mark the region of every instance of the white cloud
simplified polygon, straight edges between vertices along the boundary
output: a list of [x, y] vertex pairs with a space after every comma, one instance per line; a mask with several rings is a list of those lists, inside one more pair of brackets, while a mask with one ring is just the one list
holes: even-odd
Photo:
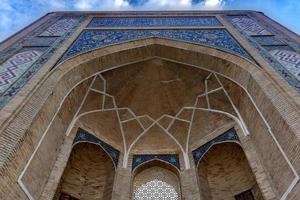
[[203, 2], [204, 8], [211, 9], [217, 9], [221, 8], [224, 4], [224, 1], [222, 0], [206, 0]]
[[131, 9], [131, 7], [128, 2], [129, 1], [123, 0], [78, 0], [74, 5], [74, 9], [77, 10], [126, 10]]
[[192, 0], [148, 0], [147, 2], [140, 6], [134, 8], [134, 9], [143, 10], [187, 10], [206, 9], [221, 9], [224, 5], [224, 0], [204, 0], [197, 4], [192, 4]]
[[222, 9], [225, 0], [204, 0], [197, 4], [192, 4], [192, 0], [147, 0], [144, 4], [137, 6], [133, 6], [129, 4], [129, 0], [28, 0], [24, 1], [18, 0], [0, 0], [0, 41], [29, 24], [35, 20], [48, 12], [63, 10], [69, 11], [72, 10], [84, 10], [103, 11], [116, 10], [114, 11], [123, 10], [186, 10], [209, 9]]
[[184, 10], [207, 9], [222, 9], [224, 4], [224, 0], [205, 0], [195, 5], [192, 4], [192, 0], [148, 0], [143, 4], [135, 7], [129, 4], [127, 0], [77, 0], [74, 6], [74, 10]]

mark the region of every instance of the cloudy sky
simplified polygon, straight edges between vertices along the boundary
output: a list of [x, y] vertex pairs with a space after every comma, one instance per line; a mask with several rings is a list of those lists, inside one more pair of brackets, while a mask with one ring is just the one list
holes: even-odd
[[97, 10], [101, 11], [116, 10], [201, 10], [216, 9], [220, 10], [233, 9], [245, 9], [258, 10], [263, 12], [270, 17], [274, 19], [298, 34], [300, 34], [300, 0], [0, 0], [0, 41], [2, 41], [11, 35], [45, 14], [52, 11], [71, 10]]

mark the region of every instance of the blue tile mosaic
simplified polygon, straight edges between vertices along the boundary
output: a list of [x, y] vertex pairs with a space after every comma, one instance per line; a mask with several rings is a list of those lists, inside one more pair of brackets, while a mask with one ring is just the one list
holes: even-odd
[[44, 23], [40, 26], [36, 28], [36, 29], [29, 33], [24, 37], [20, 40], [8, 48], [7, 48], [4, 50], [0, 51], [0, 65], [12, 56], [24, 46], [22, 45], [24, 45], [30, 41], [36, 36], [37, 36], [43, 32], [48, 26], [53, 24], [61, 17], [53, 17], [49, 19], [48, 19], [46, 23]]
[[274, 45], [285, 45], [285, 43], [279, 40], [274, 36], [254, 36], [252, 37], [258, 44], [267, 46]]
[[192, 152], [194, 160], [196, 166], [198, 166], [198, 164], [200, 160], [205, 154], [209, 149], [211, 147], [215, 144], [223, 142], [238, 142], [239, 144], [239, 139], [237, 134], [234, 128], [231, 128], [231, 129], [227, 131], [223, 134], [208, 142], [200, 147], [196, 149]]
[[[299, 65], [298, 64], [297, 65], [298, 61], [299, 54], [294, 50], [287, 52], [283, 52], [287, 55], [286, 58], [293, 58], [293, 64], [296, 69], [295, 69], [291, 71], [291, 69], [290, 65], [285, 65], [285, 63], [279, 61], [277, 57], [275, 57], [269, 52], [271, 48], [274, 49], [282, 48], [283, 49], [294, 49], [284, 46], [280, 45], [271, 47], [265, 46], [260, 45], [258, 42], [248, 35], [238, 26], [232, 20], [232, 16], [228, 16], [224, 15], [223, 18], [232, 25], [251, 46], [270, 64], [279, 74], [281, 76], [293, 87], [294, 87], [297, 92], [300, 93], [300, 88], [299, 73], [295, 73]], [[271, 25], [265, 26], [265, 24], [261, 19], [258, 24], [263, 24], [264, 30], [266, 26], [267, 27], [269, 32], [271, 32], [277, 36], [275, 37], [279, 37], [282, 41], [287, 43], [289, 46], [291, 42], [297, 45], [298, 46], [298, 42], [291, 39], [278, 31], [274, 28], [270, 26]], [[258, 23], [253, 16], [252, 19], [256, 23]]]
[[213, 30], [84, 30], [81, 34], [63, 56], [60, 61], [62, 61], [66, 59], [81, 53], [98, 48], [129, 41], [146, 38], [153, 37], [172, 39], [213, 47], [241, 56], [250, 60], [254, 60], [225, 29], [215, 29]]
[[258, 23], [256, 21], [249, 17], [245, 15], [240, 15], [242, 16], [228, 16], [231, 18], [232, 24], [233, 22], [236, 26], [247, 34], [250, 35], [270, 35], [272, 34], [268, 31]]
[[128, 17], [124, 18], [93, 18], [91, 22], [88, 26], [89, 27], [187, 27], [210, 26], [222, 26], [222, 24], [214, 17], [146, 17], [148, 18], [142, 17], [134, 17], [126, 18]]
[[282, 65], [292, 74], [293, 74], [298, 81], [300, 81], [300, 54], [297, 53], [293, 51], [287, 50], [283, 47], [281, 46], [277, 46], [277, 48], [272, 50], [269, 50], [269, 53]]
[[267, 22], [263, 19], [259, 18], [258, 20], [257, 17], [252, 13], [248, 13], [250, 14], [248, 15], [254, 19], [257, 19], [259, 22], [259, 24], [266, 28], [269, 31], [274, 35], [286, 43], [297, 51], [300, 52], [300, 43], [298, 39], [298, 41], [293, 38], [292, 38], [283, 32], [278, 28], [279, 27], [282, 27], [283, 29], [287, 29], [286, 28], [275, 22], [278, 25], [278, 27], [273, 26], [273, 25]]
[[29, 69], [32, 64], [38, 60], [41, 55], [45, 52], [47, 48], [41, 48], [26, 47], [28, 48], [23, 48], [16, 54], [6, 61], [4, 64], [0, 65], [0, 95], [4, 94], [6, 90], [8, 90], [11, 85], [26, 71]]
[[39, 46], [48, 47], [52, 45], [58, 38], [59, 37], [34, 37], [32, 40], [22, 46]]
[[59, 20], [55, 23], [49, 27], [42, 33], [41, 32], [40, 36], [61, 36], [63, 35], [71, 29], [77, 21], [78, 20], [77, 17], [63, 17], [63, 18]]
[[79, 128], [77, 132], [75, 139], [74, 137], [73, 145], [80, 142], [90, 142], [94, 144], [96, 144], [102, 147], [109, 155], [112, 159], [114, 163], [115, 168], [116, 167], [118, 166], [118, 162], [120, 154], [120, 152], [116, 149], [102, 141], [93, 135], [92, 135], [85, 130], [80, 128]]
[[180, 167], [179, 158], [178, 154], [142, 154], [138, 155], [134, 155], [133, 157], [132, 164], [132, 170], [133, 170], [137, 167], [146, 162], [153, 160], [158, 160], [169, 163], [170, 164], [174, 166], [178, 169], [180, 170]]
[[280, 49], [289, 51], [293, 51], [294, 50], [290, 47], [286, 45], [272, 45], [274, 46], [271, 45], [269, 46], [264, 46], [262, 47], [268, 51], [270, 51]]
[[[0, 81], [2, 85], [0, 86], [1, 90], [0, 99], [0, 109], [2, 109], [22, 88], [39, 70], [51, 57], [56, 51], [64, 42], [77, 28], [85, 19], [84, 17], [77, 17], [77, 23], [72, 26], [63, 36], [59, 37], [52, 43], [51, 47], [47, 47], [39, 48], [38, 49], [43, 49], [43, 51], [37, 51], [37, 47], [34, 48], [36, 50], [32, 51], [27, 50], [34, 47], [27, 46], [23, 46], [29, 41], [33, 41], [35, 38], [31, 35], [24, 38], [28, 38], [27, 42], [22, 40], [18, 44], [14, 45], [5, 52], [7, 59], [0, 66], [0, 73], [4, 72], [0, 76]], [[42, 32], [46, 27], [42, 26], [39, 28], [43, 28], [43, 30], [35, 30], [34, 35]], [[19, 74], [21, 67], [23, 72]], [[16, 73], [12, 70], [17, 70], [18, 72]], [[21, 52], [27, 51], [25, 54]], [[56, 22], [58, 18], [55, 17]], [[22, 68], [24, 64], [25, 68]], [[38, 54], [38, 56], [34, 55]]]

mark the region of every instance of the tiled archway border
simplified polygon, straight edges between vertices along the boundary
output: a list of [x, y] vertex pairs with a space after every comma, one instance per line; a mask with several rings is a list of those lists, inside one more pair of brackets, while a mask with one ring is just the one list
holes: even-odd
[[166, 162], [172, 165], [178, 169], [179, 171], [180, 169], [180, 165], [179, 158], [178, 154], [141, 154], [139, 155], [133, 155], [132, 166], [132, 170], [133, 170], [139, 166], [147, 162], [153, 161], [154, 160], [158, 160], [164, 162]]
[[226, 142], [234, 142], [240, 144], [240, 141], [238, 136], [234, 128], [231, 128], [231, 129], [227, 131], [221, 135], [208, 142], [196, 149], [192, 151], [193, 156], [194, 160], [196, 166], [198, 166], [201, 159], [208, 151], [213, 145]]
[[85, 142], [95, 144], [100, 146], [109, 156], [112, 159], [115, 169], [117, 168], [118, 164], [119, 157], [120, 153], [118, 150], [107, 144], [98, 138], [91, 134], [86, 131], [86, 130], [79, 128], [73, 142], [73, 146], [74, 146], [79, 143]]

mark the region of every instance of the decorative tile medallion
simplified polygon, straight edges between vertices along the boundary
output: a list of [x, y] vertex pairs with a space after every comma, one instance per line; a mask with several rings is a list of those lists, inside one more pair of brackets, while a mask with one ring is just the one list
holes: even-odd
[[[292, 47], [296, 47], [300, 46], [300, 43], [291, 39], [284, 34], [269, 25], [265, 27], [265, 23], [261, 20], [257, 22], [254, 16], [247, 16], [252, 21], [264, 30], [268, 32], [262, 31], [259, 33], [263, 36], [259, 37], [251, 35], [246, 35], [248, 34], [245, 29], [236, 23], [237, 18], [244, 18], [245, 16], [223, 16], [223, 18], [229, 22], [249, 43], [279, 74], [281, 76], [293, 87], [295, 88], [298, 93], [300, 93], [299, 67], [299, 53]], [[270, 33], [276, 35], [276, 37], [269, 36]], [[291, 47], [290, 44], [294, 44]], [[276, 39], [279, 38], [280, 40]]]
[[222, 50], [241, 56], [250, 60], [254, 60], [252, 58], [239, 44], [226, 30], [222, 29], [216, 29], [212, 30], [84, 30], [81, 34], [73, 44], [62, 57], [61, 61], [84, 52], [98, 48], [120, 43], [144, 38], [155, 37], [171, 39], [209, 46], [221, 49]]
[[132, 170], [133, 170], [137, 167], [146, 162], [148, 162], [152, 160], [158, 160], [169, 163], [170, 164], [174, 166], [178, 169], [180, 170], [179, 156], [176, 154], [142, 154], [138, 155], [134, 155], [133, 157], [132, 164]]
[[187, 27], [210, 26], [222, 26], [222, 24], [214, 17], [146, 17], [148, 18], [142, 17], [132, 17], [126, 18], [128, 17], [124, 18], [93, 18], [91, 22], [88, 26], [89, 27]]
[[[85, 19], [84, 17], [77, 17], [75, 25], [74, 22], [75, 18], [69, 21], [72, 25], [65, 34], [59, 37], [58, 36], [53, 39], [49, 39], [49, 37], [41, 36], [37, 35], [41, 33], [48, 28], [43, 26], [39, 27], [23, 39], [11, 47], [5, 50], [1, 57], [3, 61], [0, 65], [0, 78], [1, 82], [0, 87], [0, 109], [2, 109], [22, 88], [39, 70], [51, 57], [56, 51], [64, 42], [77, 28]], [[51, 22], [50, 26], [54, 23], [51, 17], [48, 22]], [[66, 18], [71, 18], [69, 17], [62, 17], [59, 21]], [[56, 17], [53, 18], [57, 21], [59, 19]], [[64, 34], [64, 31], [59, 32]], [[46, 46], [49, 44], [50, 46]]]
[[231, 128], [231, 129], [227, 131], [223, 134], [208, 142], [200, 147], [196, 149], [192, 152], [194, 160], [196, 166], [198, 166], [199, 163], [201, 159], [205, 154], [213, 145], [224, 142], [235, 142], [239, 143], [239, 139], [237, 134], [234, 128]]
[[271, 33], [269, 32], [255, 21], [247, 16], [232, 16], [231, 19], [232, 23], [233, 23], [243, 31], [247, 34], [250, 35], [271, 35]]
[[99, 146], [103, 148], [103, 149], [112, 159], [115, 167], [117, 168], [119, 159], [120, 153], [118, 150], [102, 141], [93, 135], [92, 135], [83, 129], [79, 128], [77, 132], [75, 139], [74, 137], [73, 145], [74, 145], [81, 142], [88, 142], [99, 145]]

